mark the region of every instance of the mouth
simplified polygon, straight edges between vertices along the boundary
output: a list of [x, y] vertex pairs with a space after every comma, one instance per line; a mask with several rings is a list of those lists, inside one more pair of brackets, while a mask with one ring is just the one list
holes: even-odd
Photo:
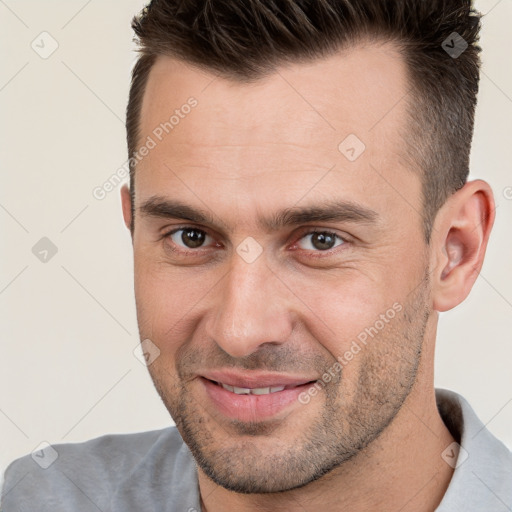
[[199, 379], [203, 385], [209, 405], [228, 419], [233, 419], [244, 422], [256, 422], [271, 419], [276, 419], [285, 412], [290, 413], [294, 407], [302, 406], [299, 400], [300, 394], [306, 391], [317, 382], [316, 380], [291, 378], [283, 376], [260, 376], [253, 378], [247, 375], [240, 375], [236, 376], [228, 375], [215, 376], [209, 375], [208, 377], [202, 376]]
[[255, 388], [233, 386], [228, 384], [207, 379], [211, 382], [220, 386], [224, 389], [235, 394], [240, 395], [266, 395], [275, 393], [280, 392], [285, 390], [294, 389], [301, 386], [312, 385], [317, 381], [309, 381], [303, 384], [281, 385], [270, 386], [262, 387], [253, 387]]

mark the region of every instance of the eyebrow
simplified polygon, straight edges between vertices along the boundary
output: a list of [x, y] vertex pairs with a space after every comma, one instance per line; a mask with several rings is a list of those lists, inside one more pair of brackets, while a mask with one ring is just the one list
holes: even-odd
[[[342, 200], [328, 200], [319, 205], [304, 206], [302, 207], [296, 206], [279, 211], [267, 217], [260, 218], [258, 222], [259, 226], [268, 231], [275, 231], [285, 227], [314, 222], [345, 222], [365, 224], [374, 224], [381, 218], [377, 212], [352, 201]], [[158, 196], [153, 196], [144, 202], [139, 208], [141, 215], [148, 217], [186, 220], [191, 222], [213, 226], [217, 225], [229, 232], [228, 226], [218, 220], [208, 211], [194, 208], [178, 200], [173, 200]]]

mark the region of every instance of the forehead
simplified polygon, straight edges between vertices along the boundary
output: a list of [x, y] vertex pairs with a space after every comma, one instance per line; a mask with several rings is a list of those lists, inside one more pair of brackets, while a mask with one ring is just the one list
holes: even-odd
[[219, 198], [237, 198], [238, 203], [271, 206], [272, 198], [293, 202], [312, 188], [319, 198], [331, 194], [335, 183], [340, 193], [353, 194], [358, 202], [372, 195], [385, 207], [396, 193], [392, 187], [383, 187], [383, 180], [393, 183], [419, 203], [419, 178], [403, 166], [404, 140], [408, 87], [405, 63], [393, 44], [359, 45], [323, 59], [282, 66], [268, 76], [251, 83], [235, 82], [168, 57], [159, 57], [149, 76], [142, 105], [139, 143], [144, 144], [150, 137], [155, 144], [137, 166], [136, 189], [138, 203], [153, 195], [188, 189], [205, 192], [213, 186]]

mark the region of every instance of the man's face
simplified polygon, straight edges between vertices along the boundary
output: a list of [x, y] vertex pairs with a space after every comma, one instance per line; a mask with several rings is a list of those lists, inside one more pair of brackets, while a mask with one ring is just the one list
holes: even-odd
[[[150, 151], [137, 165], [134, 244], [137, 311], [141, 340], [149, 339], [161, 351], [149, 368], [156, 387], [203, 472], [220, 485], [239, 492], [282, 491], [307, 484], [352, 457], [377, 438], [396, 415], [415, 384], [430, 307], [426, 252], [421, 221], [422, 200], [419, 176], [405, 166], [402, 134], [406, 132], [407, 83], [404, 63], [389, 45], [360, 47], [315, 63], [293, 65], [252, 84], [235, 83], [167, 58], [160, 58], [151, 72], [142, 107], [140, 145], [152, 140]], [[175, 113], [171, 129], [161, 127]]]

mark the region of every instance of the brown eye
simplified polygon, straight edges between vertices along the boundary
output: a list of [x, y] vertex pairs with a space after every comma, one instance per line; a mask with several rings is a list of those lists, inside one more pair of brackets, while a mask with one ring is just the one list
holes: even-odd
[[172, 241], [177, 245], [184, 248], [189, 249], [194, 249], [202, 247], [206, 241], [211, 241], [211, 237], [201, 230], [194, 228], [181, 228], [174, 231], [169, 235]]
[[344, 242], [339, 236], [334, 233], [328, 232], [313, 232], [307, 234], [303, 237], [299, 243], [299, 246], [303, 249], [317, 251], [326, 251], [340, 245], [344, 243]]

